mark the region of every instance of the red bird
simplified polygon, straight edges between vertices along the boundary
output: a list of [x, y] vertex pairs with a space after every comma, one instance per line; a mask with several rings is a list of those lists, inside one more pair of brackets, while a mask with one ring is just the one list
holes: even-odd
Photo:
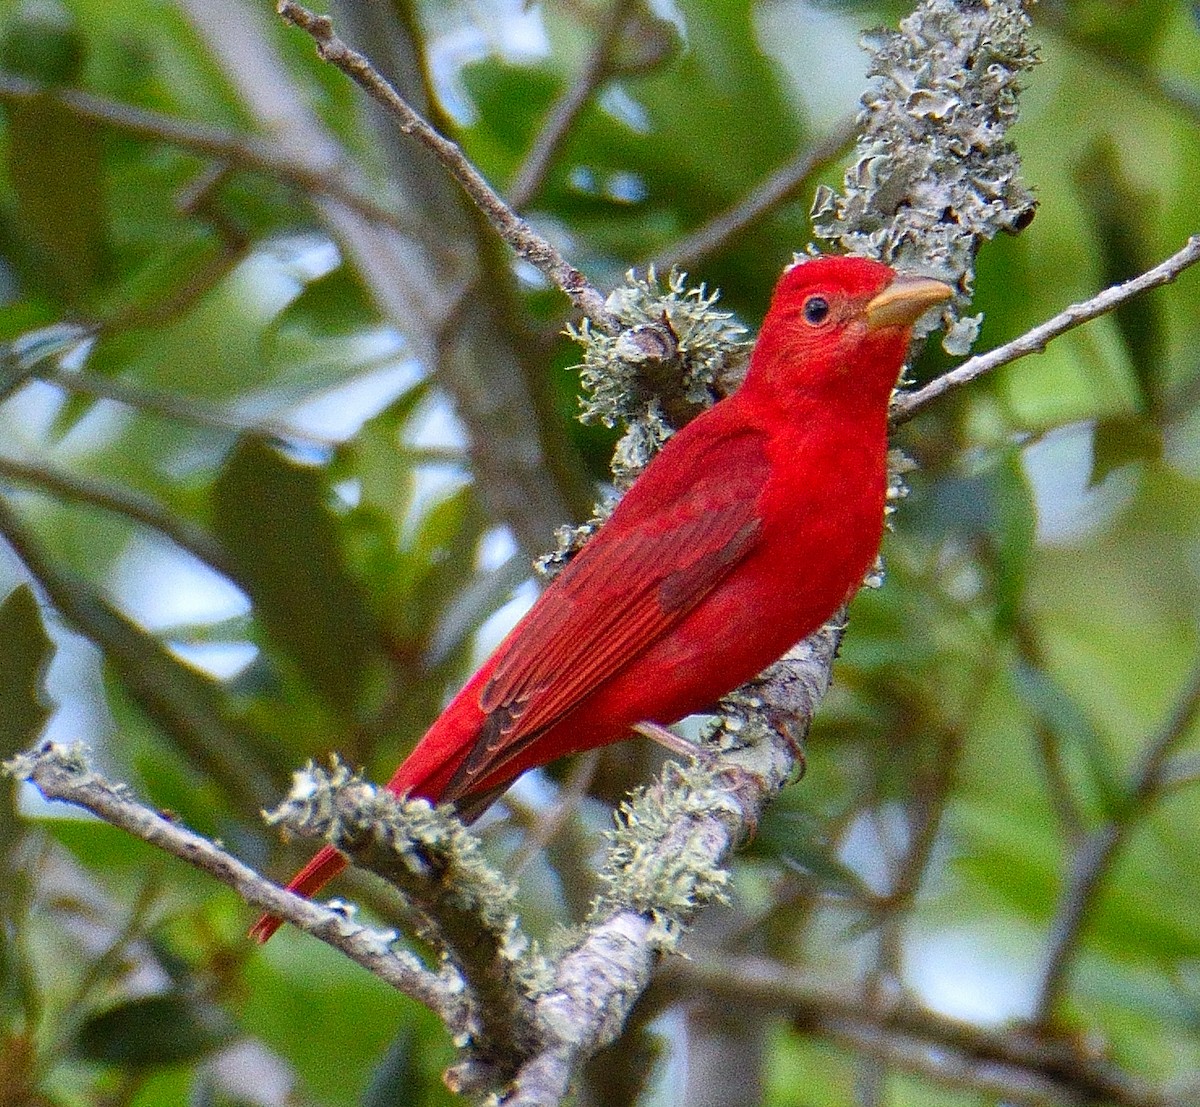
[[[881, 263], [855, 257], [823, 257], [800, 262], [783, 273], [739, 389], [676, 433], [634, 483], [605, 524], [554, 581], [436, 721], [386, 785], [392, 793], [479, 808], [526, 770], [575, 752], [626, 739], [638, 723], [668, 724], [701, 710], [751, 678], [826, 621], [859, 587], [880, 546], [887, 480], [888, 407], [917, 318], [953, 295], [950, 287], [936, 280], [899, 274]], [[345, 868], [346, 858], [326, 845], [287, 887], [310, 896]], [[282, 924], [265, 915], [250, 932], [263, 942]]]

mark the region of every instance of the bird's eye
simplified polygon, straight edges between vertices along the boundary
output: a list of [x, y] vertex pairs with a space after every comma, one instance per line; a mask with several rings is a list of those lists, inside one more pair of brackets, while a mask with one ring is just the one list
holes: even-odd
[[803, 315], [806, 322], [811, 325], [816, 326], [822, 323], [827, 319], [830, 309], [828, 301], [820, 296], [810, 296], [803, 305]]

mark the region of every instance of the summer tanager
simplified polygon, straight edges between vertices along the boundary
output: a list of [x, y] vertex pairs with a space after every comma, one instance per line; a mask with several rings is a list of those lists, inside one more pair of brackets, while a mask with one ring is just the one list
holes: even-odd
[[[887, 410], [917, 318], [953, 294], [948, 285], [856, 257], [821, 257], [789, 267], [777, 285], [741, 387], [676, 433], [637, 479], [604, 525], [566, 567], [439, 717], [386, 785], [392, 793], [479, 808], [524, 771], [564, 755], [629, 738], [638, 723], [668, 724], [709, 707], [824, 623], [856, 590], [878, 555], [887, 487]], [[310, 896], [346, 867], [345, 857], [326, 845], [287, 887]], [[265, 942], [281, 923], [268, 915], [256, 923], [251, 934]]]

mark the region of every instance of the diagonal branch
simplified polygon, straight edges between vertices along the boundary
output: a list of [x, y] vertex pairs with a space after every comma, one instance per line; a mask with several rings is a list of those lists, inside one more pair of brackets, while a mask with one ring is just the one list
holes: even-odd
[[266, 818], [291, 833], [324, 840], [397, 889], [415, 914], [419, 930], [456, 970], [469, 990], [472, 1009], [471, 1065], [478, 1070], [477, 1086], [494, 1086], [510, 1077], [519, 1059], [535, 1049], [538, 1036], [531, 999], [544, 972], [541, 959], [521, 929], [511, 904], [516, 891], [484, 859], [479, 841], [447, 807], [433, 807], [427, 800], [400, 798], [367, 782], [336, 761], [330, 770], [310, 766], [295, 775], [290, 797]]
[[654, 264], [662, 271], [690, 265], [722, 248], [733, 238], [794, 197], [816, 171], [844, 151], [856, 136], [857, 122], [855, 117], [848, 117], [837, 124], [827, 136], [804, 150], [791, 161], [755, 187], [735, 205], [662, 251]]
[[1153, 804], [1164, 787], [1170, 787], [1172, 779], [1168, 760], [1173, 750], [1190, 731], [1200, 715], [1200, 664], [1190, 675], [1173, 709], [1157, 735], [1144, 747], [1122, 808], [1116, 814], [1090, 833], [1075, 854], [1074, 862], [1051, 925], [1049, 944], [1034, 1016], [1036, 1021], [1044, 1023], [1050, 1020], [1065, 988], [1069, 969], [1087, 918], [1119, 853], [1138, 821]]
[[404, 100], [366, 57], [350, 48], [334, 33], [331, 19], [317, 15], [292, 0], [279, 0], [278, 11], [281, 16], [313, 37], [320, 57], [342, 71], [395, 116], [401, 129], [431, 151], [460, 185], [504, 241], [564, 293], [598, 326], [609, 329], [612, 325], [601, 293], [548, 241], [521, 219], [479, 172], [457, 144], [442, 135]]
[[285, 920], [319, 938], [385, 982], [436, 1011], [454, 1032], [468, 1029], [468, 1012], [458, 975], [455, 971], [430, 972], [411, 954], [394, 952], [389, 946], [394, 937], [371, 930], [350, 920], [345, 914], [301, 898], [273, 884], [210, 841], [161, 816], [131, 797], [127, 788], [110, 782], [92, 770], [81, 744], [69, 747], [48, 741], [3, 765], [6, 772], [17, 779], [32, 782], [46, 799], [63, 801], [86, 809], [107, 822], [205, 872], [232, 889], [248, 903]]
[[110, 99], [76, 89], [47, 86], [23, 77], [0, 73], [0, 102], [15, 103], [49, 97], [83, 120], [99, 124], [146, 140], [162, 142], [282, 179], [310, 194], [326, 196], [339, 201], [371, 221], [411, 232], [410, 220], [380, 204], [349, 181], [336, 165], [316, 166], [289, 156], [278, 144], [254, 135], [242, 134]]
[[120, 515], [164, 535], [182, 549], [232, 579], [234, 575], [229, 566], [223, 547], [205, 530], [167, 509], [151, 497], [120, 486], [36, 464], [22, 462], [12, 458], [0, 457], [0, 481], [26, 485], [66, 500], [89, 505]]
[[890, 419], [892, 426], [906, 422], [934, 401], [953, 389], [972, 382], [987, 373], [1027, 355], [1042, 352], [1051, 340], [1084, 323], [1112, 311], [1135, 296], [1175, 280], [1184, 270], [1200, 261], [1200, 233], [1190, 237], [1186, 245], [1157, 266], [1134, 278], [1105, 290], [1089, 300], [1073, 305], [1014, 340], [987, 353], [973, 357], [914, 392], [898, 395], [894, 401]]
[[540, 190], [565, 138], [594, 94], [612, 73], [612, 55], [635, 5], [635, 0], [614, 0], [604, 17], [600, 33], [582, 73], [555, 104], [517, 171], [507, 193], [512, 207], [519, 210], [528, 206]]
[[[622, 885], [618, 896], [629, 905], [601, 899], [596, 922], [589, 925], [582, 940], [557, 963], [553, 982], [536, 1003], [537, 1012], [547, 1029], [544, 1046], [521, 1065], [504, 1107], [546, 1107], [563, 1101], [580, 1065], [619, 1035], [635, 1002], [645, 990], [664, 950], [670, 948], [690, 911], [681, 905], [664, 907], [638, 901], [637, 888], [652, 888], [654, 874], [664, 874], [669, 884], [682, 863], [690, 873], [718, 874], [735, 848], [754, 829], [767, 803], [790, 779], [798, 764], [799, 740], [828, 689], [832, 665], [842, 634], [842, 623], [832, 623], [816, 632], [756, 681], [752, 692], [792, 726], [754, 727], [743, 748], [721, 754], [711, 770], [720, 787], [721, 802], [712, 795], [688, 806], [670, 769], [638, 808], [648, 815], [660, 805], [662, 813], [653, 847], [643, 841], [631, 855], [615, 849], [609, 863], [609, 884]], [[664, 902], [653, 890], [647, 899]]]

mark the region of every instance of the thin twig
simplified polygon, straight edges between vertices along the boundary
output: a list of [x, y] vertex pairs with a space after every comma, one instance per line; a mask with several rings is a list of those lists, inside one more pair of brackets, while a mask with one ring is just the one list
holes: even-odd
[[48, 86], [10, 74], [0, 74], [0, 102], [18, 103], [27, 100], [50, 98], [79, 118], [152, 141], [159, 141], [288, 181], [305, 192], [333, 198], [373, 222], [393, 227], [403, 233], [413, 233], [412, 221], [382, 205], [344, 179], [337, 166], [305, 164], [289, 157], [276, 143], [256, 136], [241, 134], [105, 98], [79, 90]]
[[395, 116], [401, 130], [429, 149], [453, 176], [503, 240], [522, 258], [530, 263], [554, 285], [563, 291], [594, 324], [609, 330], [614, 325], [605, 308], [604, 296], [547, 240], [533, 231], [486, 181], [457, 144], [444, 137], [401, 97], [367, 58], [350, 48], [334, 33], [331, 19], [317, 15], [292, 0], [280, 0], [277, 9], [281, 17], [308, 33], [316, 43], [319, 56], [342, 71]]
[[118, 380], [95, 375], [52, 368], [35, 372], [38, 378], [67, 390], [113, 401], [143, 411], [181, 422], [229, 430], [241, 434], [255, 434], [332, 450], [338, 445], [337, 440], [275, 420], [258, 420], [240, 416], [221, 407], [202, 400], [150, 390]]
[[514, 209], [523, 210], [537, 195], [556, 156], [574, 124], [594, 94], [611, 73], [611, 57], [634, 6], [634, 0], [613, 0], [604, 18], [599, 35], [582, 73], [551, 109], [541, 130], [530, 147], [507, 192], [508, 199]]
[[599, 761], [600, 750], [594, 748], [578, 757], [551, 809], [542, 816], [528, 833], [508, 866], [510, 879], [516, 880], [531, 861], [545, 850], [577, 807], [593, 780]]
[[680, 989], [758, 1003], [768, 1010], [785, 1011], [808, 1031], [871, 1050], [899, 1068], [920, 1072], [930, 1078], [1030, 1103], [1104, 1102], [1129, 1107], [1182, 1107], [1178, 1100], [1082, 1049], [1070, 1038], [1046, 1038], [1018, 1028], [986, 1029], [933, 1012], [900, 996], [891, 1004], [878, 1004], [854, 989], [831, 984], [802, 970], [764, 958], [717, 955], [691, 946], [688, 958], [676, 958], [664, 967], [653, 987], [678, 1000]]
[[856, 135], [856, 117], [849, 117], [839, 122], [827, 136], [803, 151], [792, 161], [764, 180], [733, 206], [661, 252], [654, 263], [659, 270], [667, 271], [673, 267], [694, 265], [697, 261], [719, 250], [733, 238], [795, 196], [817, 170], [844, 151]]
[[1049, 943], [1034, 1014], [1035, 1021], [1044, 1023], [1051, 1019], [1065, 988], [1068, 974], [1086, 920], [1121, 849], [1139, 820], [1153, 804], [1164, 787], [1170, 787], [1169, 756], [1176, 745], [1188, 734], [1200, 713], [1200, 665], [1196, 665], [1168, 718], [1156, 736], [1144, 747], [1125, 800], [1117, 814], [1090, 833], [1075, 854], [1071, 872], [1061, 895], [1051, 927]]
[[890, 419], [892, 427], [903, 423], [950, 390], [966, 384], [993, 370], [1032, 353], [1042, 352], [1051, 340], [1078, 326], [1113, 310], [1136, 295], [1174, 281], [1181, 272], [1200, 261], [1200, 233], [1191, 236], [1184, 247], [1155, 267], [1136, 277], [1107, 289], [1089, 300], [1075, 304], [1014, 340], [984, 354], [973, 357], [914, 392], [898, 395], [893, 403]]
[[32, 782], [46, 799], [63, 801], [87, 809], [105, 821], [202, 870], [235, 891], [248, 904], [283, 919], [322, 940], [394, 988], [437, 1011], [452, 1029], [466, 1029], [467, 1010], [457, 973], [448, 969], [436, 974], [423, 967], [412, 954], [392, 952], [390, 944], [394, 936], [369, 929], [334, 911], [278, 887], [208, 840], [158, 814], [132, 798], [124, 786], [111, 783], [90, 769], [81, 746], [67, 747], [49, 741], [7, 763], [4, 768], [15, 778]]
[[163, 534], [181, 548], [227, 576], [233, 577], [223, 548], [206, 531], [171, 512], [152, 498], [124, 488], [78, 475], [54, 470], [43, 466], [0, 457], [0, 480], [28, 485], [67, 500], [92, 505], [123, 516]]

